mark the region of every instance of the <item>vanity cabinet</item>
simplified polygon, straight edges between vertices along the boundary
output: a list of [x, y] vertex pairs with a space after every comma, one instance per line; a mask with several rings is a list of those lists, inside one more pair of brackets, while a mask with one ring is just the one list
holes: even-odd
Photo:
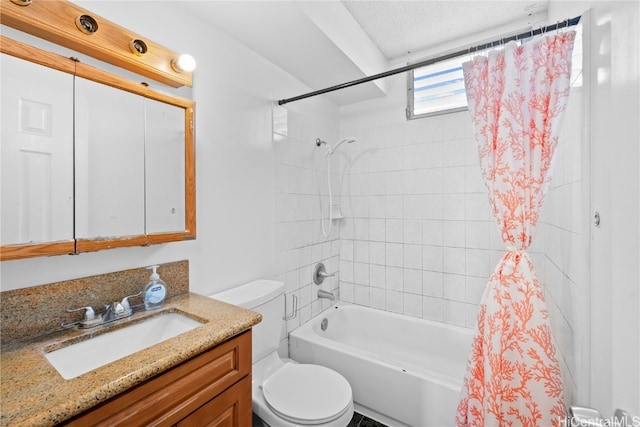
[[251, 372], [251, 329], [93, 408], [61, 424], [65, 426], [169, 426], [192, 427], [215, 426], [250, 426], [252, 421]]

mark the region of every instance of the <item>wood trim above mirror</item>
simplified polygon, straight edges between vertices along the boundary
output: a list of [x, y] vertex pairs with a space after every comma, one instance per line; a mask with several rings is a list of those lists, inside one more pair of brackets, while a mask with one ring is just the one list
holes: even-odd
[[[192, 86], [192, 72], [179, 72], [174, 70], [171, 64], [179, 55], [172, 51], [101, 17], [66, 0], [36, 0], [26, 6], [16, 4], [10, 0], [0, 0], [0, 22], [5, 25], [36, 36], [73, 50], [150, 78], [173, 87]], [[92, 20], [95, 33], [84, 32], [76, 21], [82, 16]], [[131, 47], [134, 41], [142, 42], [144, 54]]]
[[80, 253], [121, 247], [140, 246], [195, 239], [196, 235], [195, 135], [195, 102], [190, 99], [178, 97], [155, 91], [145, 85], [136, 83], [72, 59], [28, 45], [0, 35], [0, 52], [41, 65], [152, 99], [174, 105], [185, 109], [185, 214], [185, 231], [158, 233], [151, 233], [144, 235], [71, 240], [60, 242], [49, 242], [8, 245], [0, 245], [0, 261], [45, 256]]

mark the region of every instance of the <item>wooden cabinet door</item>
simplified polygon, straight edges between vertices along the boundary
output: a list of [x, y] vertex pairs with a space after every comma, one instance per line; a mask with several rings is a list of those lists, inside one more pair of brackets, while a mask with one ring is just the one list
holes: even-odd
[[176, 424], [176, 427], [240, 427], [251, 426], [252, 420], [251, 381], [251, 376], [249, 375], [224, 392], [214, 399], [208, 402], [183, 420]]

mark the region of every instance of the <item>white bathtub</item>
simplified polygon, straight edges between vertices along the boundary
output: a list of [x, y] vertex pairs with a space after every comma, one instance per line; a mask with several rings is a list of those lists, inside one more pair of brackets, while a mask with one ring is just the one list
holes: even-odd
[[[339, 303], [290, 333], [290, 358], [301, 363], [313, 363], [329, 367], [344, 375], [351, 384], [356, 411], [391, 426], [436, 427], [453, 425], [466, 362], [472, 339], [472, 331], [468, 329], [364, 307]], [[321, 323], [325, 317], [328, 321], [328, 328], [322, 332]]]

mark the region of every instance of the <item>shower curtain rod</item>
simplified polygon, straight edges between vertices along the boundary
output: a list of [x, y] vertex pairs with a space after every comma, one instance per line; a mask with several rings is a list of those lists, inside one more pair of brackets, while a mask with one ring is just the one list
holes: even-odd
[[277, 105], [283, 105], [287, 103], [300, 100], [357, 85], [408, 71], [438, 62], [466, 54], [468, 54], [507, 43], [507, 42], [537, 35], [556, 30], [561, 28], [575, 26], [580, 22], [581, 15], [555, 24], [538, 28], [538, 29], [525, 32], [486, 43], [480, 45], [426, 60], [370, 76], [333, 86], [294, 97], [279, 100]]

